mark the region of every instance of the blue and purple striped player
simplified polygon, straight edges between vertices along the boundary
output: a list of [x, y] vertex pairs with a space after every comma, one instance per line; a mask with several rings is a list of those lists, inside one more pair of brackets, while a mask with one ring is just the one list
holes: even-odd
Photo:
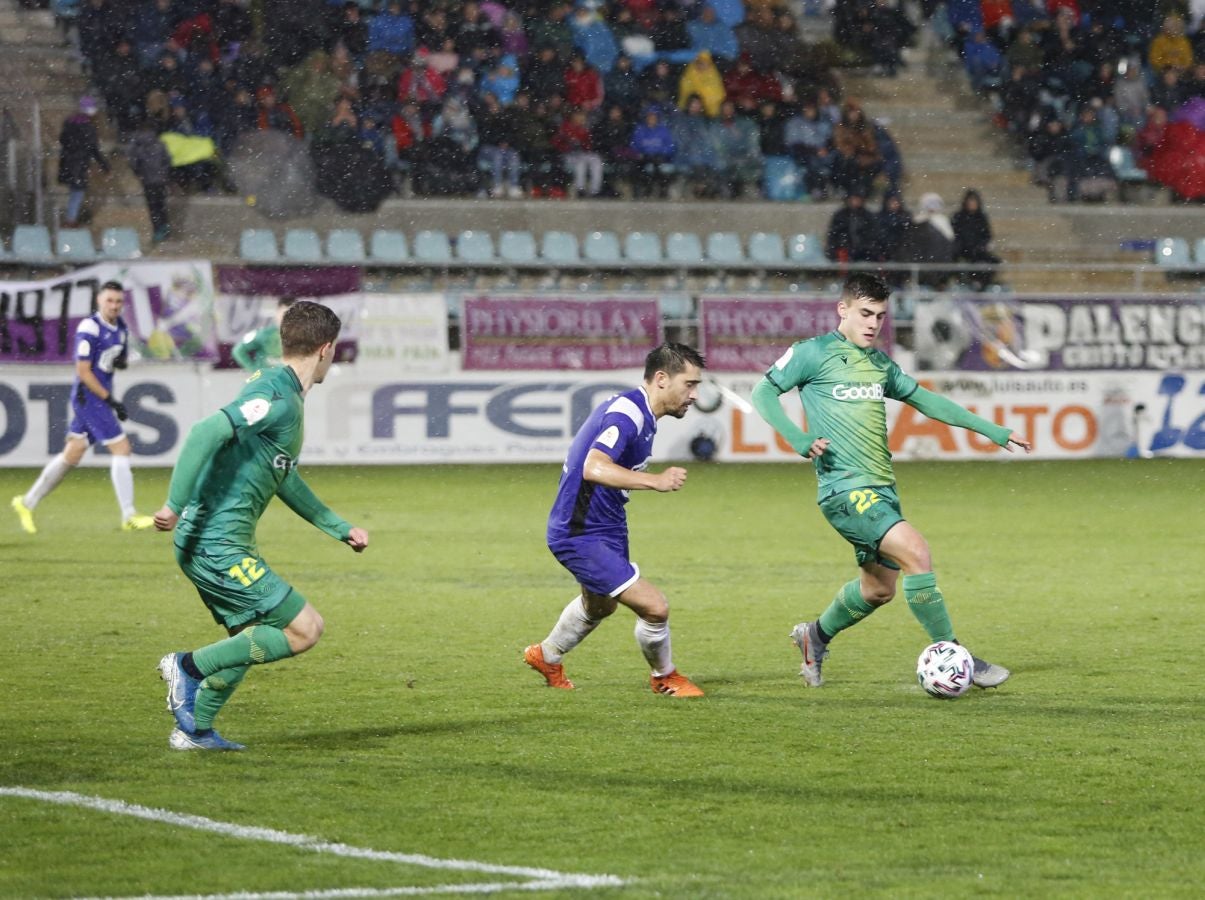
[[626, 507], [630, 490], [680, 491], [688, 473], [674, 465], [655, 475], [647, 471], [658, 420], [666, 414], [681, 419], [696, 400], [705, 360], [694, 348], [678, 343], [664, 343], [646, 357], [643, 386], [612, 397], [597, 407], [576, 434], [568, 453], [547, 527], [547, 542], [552, 554], [577, 580], [581, 592], [566, 606], [546, 640], [525, 648], [524, 661], [543, 675], [549, 687], [572, 690], [575, 685], [564, 676], [562, 657], [576, 646], [622, 603], [636, 614], [635, 638], [651, 669], [650, 683], [654, 692], [679, 697], [703, 696], [702, 690], [677, 671], [672, 661], [667, 602], [662, 592], [642, 576], [637, 565], [630, 560]]
[[127, 418], [126, 408], [116, 397], [113, 388], [114, 370], [126, 368], [128, 330], [120, 315], [124, 302], [124, 290], [120, 282], [110, 281], [102, 285], [96, 297], [96, 312], [81, 321], [75, 333], [75, 374], [71, 395], [72, 417], [63, 451], [50, 460], [28, 492], [12, 498], [11, 505], [26, 533], [37, 533], [32, 511], [81, 460], [88, 447], [100, 441], [111, 454], [111, 479], [121, 511], [123, 530], [144, 530], [153, 527], [153, 518], [135, 511], [130, 442], [119, 422]]

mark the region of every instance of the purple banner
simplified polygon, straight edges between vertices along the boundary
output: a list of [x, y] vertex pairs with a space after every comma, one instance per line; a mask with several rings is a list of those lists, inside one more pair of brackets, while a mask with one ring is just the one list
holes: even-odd
[[55, 278], [37, 282], [0, 282], [0, 362], [59, 363], [74, 361], [74, 334], [81, 320], [91, 314], [100, 284], [115, 280], [124, 286], [125, 306], [121, 314], [129, 329], [131, 349], [137, 357], [160, 360], [211, 359], [216, 356], [212, 329], [213, 279], [211, 264], [204, 261], [177, 260], [161, 262], [105, 263], [87, 267]]
[[[840, 321], [837, 311], [837, 301], [831, 297], [727, 297], [700, 297], [700, 342], [710, 370], [732, 372], [763, 372], [792, 344], [836, 329]], [[887, 318], [876, 346], [889, 354], [892, 346], [891, 319]]]
[[589, 299], [571, 296], [549, 296], [513, 297], [483, 296], [464, 299], [462, 325], [463, 369], [556, 369], [604, 370], [643, 367], [646, 355], [660, 343], [662, 333], [659, 306], [655, 297]]
[[914, 327], [917, 369], [986, 371], [999, 370], [1132, 370], [1205, 369], [1205, 298], [1198, 296], [1169, 297], [1077, 298], [1018, 295], [991, 299], [978, 296], [939, 298], [918, 303]]
[[252, 267], [220, 266], [217, 271], [218, 290], [226, 294], [307, 297], [316, 297], [358, 292], [361, 284], [361, 269], [353, 266]]

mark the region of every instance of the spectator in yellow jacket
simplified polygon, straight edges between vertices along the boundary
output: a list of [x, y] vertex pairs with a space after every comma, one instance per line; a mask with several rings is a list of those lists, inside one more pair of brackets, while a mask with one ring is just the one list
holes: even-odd
[[1148, 57], [1151, 66], [1157, 73], [1169, 68], [1185, 70], [1191, 67], [1193, 63], [1192, 45], [1186, 36], [1184, 21], [1180, 16], [1166, 16], [1159, 33], [1151, 40], [1148, 50]]
[[689, 98], [693, 95], [698, 95], [702, 101], [705, 114], [710, 118], [717, 117], [726, 95], [722, 77], [714, 63], [710, 52], [702, 51], [684, 71], [679, 83], [678, 109], [685, 109]]

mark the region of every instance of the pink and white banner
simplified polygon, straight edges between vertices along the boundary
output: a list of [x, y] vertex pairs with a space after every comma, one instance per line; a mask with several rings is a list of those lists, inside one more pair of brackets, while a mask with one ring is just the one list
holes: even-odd
[[657, 297], [589, 298], [570, 296], [487, 296], [465, 297], [462, 318], [462, 368], [469, 370], [610, 370], [643, 366], [646, 355], [662, 341], [662, 325]]

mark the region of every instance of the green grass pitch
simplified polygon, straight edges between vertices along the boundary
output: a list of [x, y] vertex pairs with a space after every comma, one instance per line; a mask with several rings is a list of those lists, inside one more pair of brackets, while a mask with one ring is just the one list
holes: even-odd
[[[534, 896], [717, 898], [867, 897], [1194, 897], [1205, 888], [1205, 805], [1202, 800], [1205, 693], [1202, 608], [1202, 460], [908, 464], [897, 467], [905, 512], [927, 537], [959, 637], [977, 653], [1014, 670], [1007, 685], [947, 703], [927, 698], [914, 683], [914, 659], [928, 640], [901, 598], [834, 642], [822, 690], [804, 689], [788, 634], [793, 623], [817, 615], [854, 571], [851, 552], [820, 518], [806, 466], [694, 465], [679, 495], [635, 494], [629, 507], [634, 559], [671, 600], [675, 662], [708, 692], [698, 702], [652, 695], [627, 610], [620, 610], [566, 660], [576, 692], [549, 691], [519, 660], [523, 646], [545, 636], [573, 587], [542, 542], [559, 466], [307, 468], [306, 479], [333, 508], [371, 532], [371, 548], [359, 557], [274, 504], [259, 527], [262, 554], [326, 616], [327, 634], [309, 655], [253, 670], [218, 722], [224, 735], [250, 745], [246, 754], [173, 754], [156, 662], [166, 650], [194, 648], [221, 635], [175, 566], [167, 535], [121, 532], [106, 469], [78, 470], [38, 509], [39, 535], [24, 536], [7, 508], [0, 510], [0, 787], [86, 795], [384, 852], [622, 878], [622, 887], [557, 887]], [[477, 891], [514, 882], [501, 896], [527, 896], [521, 875], [426, 867], [370, 854], [343, 855], [0, 793], [0, 897], [191, 895], [355, 896], [355, 892]], [[140, 507], [152, 512], [166, 492], [166, 471], [136, 471]], [[0, 471], [2, 501], [27, 488], [32, 470]]]

